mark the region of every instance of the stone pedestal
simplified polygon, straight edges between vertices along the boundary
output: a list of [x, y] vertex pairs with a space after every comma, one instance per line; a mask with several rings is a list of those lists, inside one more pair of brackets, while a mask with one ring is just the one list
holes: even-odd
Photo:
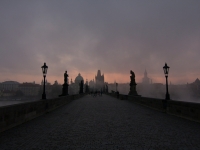
[[136, 85], [138, 84], [132, 84], [132, 86], [130, 82], [130, 88], [129, 95], [139, 96], [138, 95], [138, 94], [136, 90]]
[[64, 76], [64, 82], [62, 90], [62, 94], [58, 96], [61, 97], [59, 96], [64, 96], [68, 95], [68, 85], [69, 87], [68, 82], [68, 76], [67, 71], [65, 71]]
[[70, 85], [66, 84], [63, 84], [62, 95], [68, 95], [68, 86]]
[[68, 95], [68, 86], [70, 85], [66, 84], [63, 84], [62, 93], [62, 94], [58, 96], [64, 96]]
[[80, 89], [79, 90], [79, 94], [83, 94], [83, 81], [82, 79], [80, 85], [79, 83]]

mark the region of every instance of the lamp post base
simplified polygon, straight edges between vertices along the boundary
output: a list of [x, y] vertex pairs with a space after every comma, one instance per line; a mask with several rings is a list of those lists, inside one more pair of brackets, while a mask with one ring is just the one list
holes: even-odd
[[166, 94], [166, 98], [164, 99], [169, 100], [170, 100], [170, 95], [168, 94]]
[[43, 93], [42, 95], [42, 99], [46, 99], [46, 94]]

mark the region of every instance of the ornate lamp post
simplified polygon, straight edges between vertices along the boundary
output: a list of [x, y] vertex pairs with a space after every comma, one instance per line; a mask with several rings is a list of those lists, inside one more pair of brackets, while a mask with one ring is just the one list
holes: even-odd
[[164, 99], [169, 100], [170, 100], [170, 96], [168, 92], [168, 78], [169, 68], [171, 67], [167, 66], [167, 63], [165, 63], [165, 66], [163, 68], [166, 79], [166, 98]]
[[45, 78], [47, 73], [48, 65], [47, 67], [45, 62], [44, 65], [41, 67], [42, 69], [44, 80], [43, 84], [44, 82], [43, 90], [42, 99], [46, 99], [45, 86]]

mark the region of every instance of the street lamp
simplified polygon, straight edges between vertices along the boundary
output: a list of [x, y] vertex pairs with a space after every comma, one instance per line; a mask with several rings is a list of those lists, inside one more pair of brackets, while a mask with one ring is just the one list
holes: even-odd
[[166, 79], [166, 98], [164, 99], [169, 100], [170, 100], [170, 96], [168, 92], [168, 78], [169, 68], [171, 67], [167, 66], [167, 63], [165, 63], [165, 66], [163, 68]]
[[44, 80], [43, 84], [44, 82], [43, 90], [42, 99], [46, 99], [45, 88], [45, 78], [47, 73], [48, 65], [47, 67], [45, 62], [44, 65], [41, 67], [42, 69]]

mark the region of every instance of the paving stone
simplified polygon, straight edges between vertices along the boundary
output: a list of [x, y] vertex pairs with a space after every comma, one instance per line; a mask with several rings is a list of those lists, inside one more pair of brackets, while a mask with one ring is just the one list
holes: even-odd
[[51, 112], [41, 116], [23, 124], [1, 133], [0, 134], [0, 150], [31, 150], [41, 150], [45, 149], [52, 150], [57, 149], [61, 150], [72, 149], [118, 149], [122, 150], [135, 149], [159, 149], [181, 149], [179, 150], [188, 149], [188, 150], [195, 149], [200, 149], [200, 124], [198, 123], [187, 120], [170, 115], [142, 106], [126, 101], [119, 100], [105, 95], [101, 97], [93, 97], [89, 95], [74, 101]]

